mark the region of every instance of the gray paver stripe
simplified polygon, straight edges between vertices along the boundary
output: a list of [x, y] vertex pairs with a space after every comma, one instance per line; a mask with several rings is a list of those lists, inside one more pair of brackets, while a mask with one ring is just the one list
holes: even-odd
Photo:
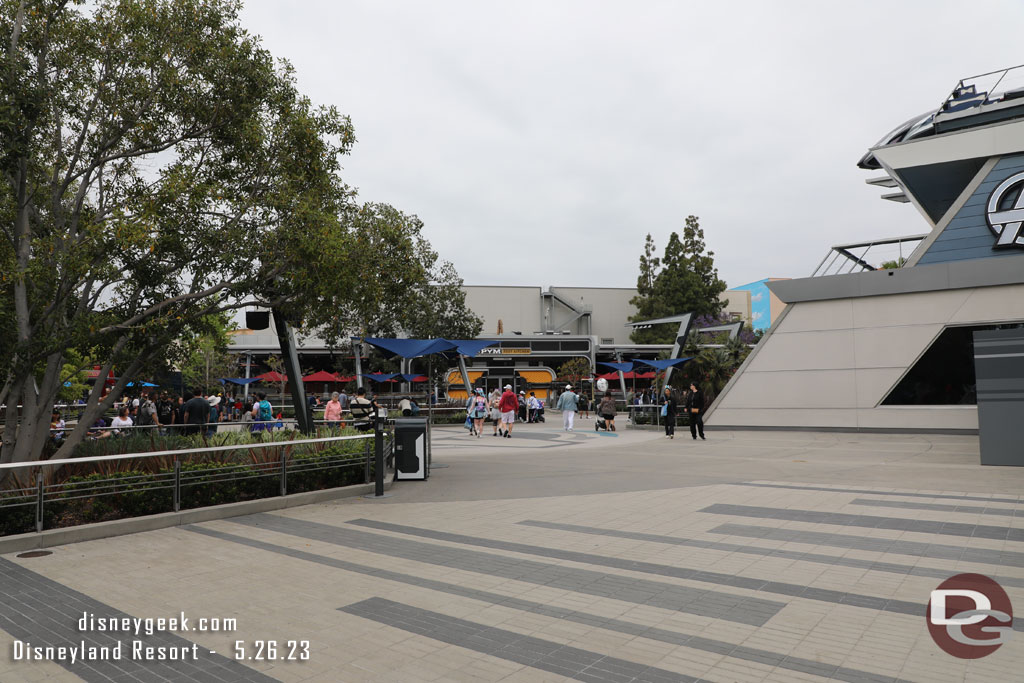
[[761, 626], [784, 607], [785, 603], [754, 596], [740, 595], [646, 579], [639, 579], [601, 572], [459, 548], [454, 548], [269, 514], [258, 514], [224, 520], [235, 524], [266, 529], [280, 533], [385, 555], [492, 576], [559, 588], [576, 592], [756, 626]]
[[785, 508], [740, 505], [716, 503], [698, 511], [704, 513], [773, 519], [821, 524], [906, 531], [929, 534], [1010, 541], [1024, 541], [1024, 529], [963, 523], [851, 514], [845, 513]]
[[[85, 662], [55, 661], [63, 668], [89, 682], [140, 680], [207, 681], [213, 680], [270, 683], [277, 680], [200, 646], [197, 660], [173, 661], [136, 661], [131, 658], [132, 641], [139, 640], [147, 647], [192, 648], [193, 642], [173, 633], [160, 631], [148, 636], [122, 632], [90, 631], [81, 632], [77, 630], [78, 621], [86, 611], [98, 617], [132, 618], [123, 612], [4, 558], [0, 559], [0, 629], [33, 646], [79, 646], [83, 641], [87, 647], [113, 647], [122, 642], [122, 659], [92, 660]], [[149, 617], [171, 616], [154, 614]]]
[[891, 553], [917, 557], [952, 560], [1017, 568], [1024, 567], [1024, 553], [1018, 552], [929, 543], [887, 538], [858, 536], [842, 533], [833, 533], [795, 529], [784, 529], [754, 525], [728, 523], [709, 529], [707, 533], [843, 548], [849, 548], [874, 552]]
[[907, 509], [937, 511], [971, 514], [1014, 517], [1024, 517], [1024, 510], [993, 507], [987, 506], [977, 506], [929, 503], [861, 498], [857, 498], [848, 503], [853, 505]]
[[1024, 504], [1024, 499], [1005, 497], [979, 496], [967, 494], [936, 494], [915, 492], [883, 491], [868, 489], [822, 487], [817, 486], [780, 484], [749, 482], [742, 482], [729, 485], [768, 488], [777, 488], [804, 491], [819, 491], [833, 493], [837, 492], [886, 496], [910, 497], [932, 499], [950, 499], [986, 502], [1016, 504]]
[[495, 627], [485, 625], [381, 598], [375, 597], [340, 608], [344, 612], [435, 640], [461, 647], [502, 659], [588, 683], [699, 683], [695, 677], [585, 650]]
[[[948, 570], [849, 557], [831, 555], [779, 548], [769, 548], [724, 542], [685, 538], [645, 533], [533, 520], [523, 520], [516, 524], [555, 530], [698, 548], [755, 555], [772, 558], [782, 558], [822, 564], [859, 568], [890, 573], [946, 579], [951, 575]], [[1024, 578], [997, 576], [989, 576], [1001, 584], [1016, 587], [1024, 587]], [[759, 538], [754, 533], [750, 537]]]
[[215, 538], [351, 572], [397, 582], [563, 620], [666, 643], [674, 644], [745, 660], [771, 664], [780, 668], [814, 674], [827, 668], [832, 679], [858, 683], [866, 681], [891, 681], [895, 679], [864, 671], [824, 663], [765, 650], [644, 625], [637, 623], [508, 596], [449, 583], [372, 567], [195, 525], [183, 529]]
[[918, 616], [924, 613], [925, 606], [918, 603], [835, 590], [810, 587], [796, 584], [647, 562], [496, 540], [363, 519], [348, 522], [367, 527], [447, 541], [579, 562], [677, 578], [832, 603], [849, 605], [888, 612]]

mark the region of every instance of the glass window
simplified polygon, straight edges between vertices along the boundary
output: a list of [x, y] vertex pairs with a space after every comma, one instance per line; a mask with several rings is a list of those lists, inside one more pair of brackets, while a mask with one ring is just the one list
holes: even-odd
[[973, 339], [973, 331], [1020, 327], [1020, 324], [954, 327], [946, 328], [911, 368], [903, 378], [883, 401], [881, 405], [977, 405]]

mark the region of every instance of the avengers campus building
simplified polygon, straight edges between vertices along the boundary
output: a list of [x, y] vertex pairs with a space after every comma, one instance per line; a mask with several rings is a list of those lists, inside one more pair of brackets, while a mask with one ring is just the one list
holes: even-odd
[[[1024, 339], [1024, 162], [1024, 86], [1024, 66], [961, 80], [939, 108], [904, 123], [883, 138], [859, 161], [859, 167], [875, 174], [866, 182], [883, 188], [885, 199], [913, 204], [927, 224], [927, 233], [835, 246], [811, 277], [766, 283], [771, 291], [787, 305], [714, 404], [705, 421], [714, 426], [978, 432], [980, 400], [1004, 401], [1007, 407], [1024, 398]], [[874, 255], [885, 249], [902, 254], [882, 268]], [[976, 363], [981, 355], [994, 365], [977, 375]], [[1009, 332], [1001, 342], [991, 337]]]

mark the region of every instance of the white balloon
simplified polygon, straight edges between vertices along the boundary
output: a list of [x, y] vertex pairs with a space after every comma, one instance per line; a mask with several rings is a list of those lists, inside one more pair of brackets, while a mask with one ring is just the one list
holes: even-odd
[[606, 392], [608, 389], [608, 384], [607, 380], [603, 378], [599, 378], [596, 383], [596, 387], [599, 392]]

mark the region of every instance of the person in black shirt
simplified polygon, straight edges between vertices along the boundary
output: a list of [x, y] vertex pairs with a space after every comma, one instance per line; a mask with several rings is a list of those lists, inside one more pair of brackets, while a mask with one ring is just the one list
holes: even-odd
[[689, 417], [690, 429], [693, 439], [696, 440], [699, 432], [700, 439], [705, 440], [702, 416], [703, 415], [705, 398], [703, 393], [695, 383], [690, 383], [690, 392], [686, 395], [685, 408]]
[[678, 405], [677, 400], [673, 392], [671, 387], [666, 385], [664, 392], [664, 399], [665, 413], [664, 417], [665, 423], [665, 434], [666, 438], [674, 439], [675, 423], [678, 410]]
[[183, 422], [185, 434], [198, 434], [201, 430], [201, 426], [207, 422], [210, 411], [210, 404], [202, 395], [201, 389], [194, 389], [192, 398], [183, 405]]

